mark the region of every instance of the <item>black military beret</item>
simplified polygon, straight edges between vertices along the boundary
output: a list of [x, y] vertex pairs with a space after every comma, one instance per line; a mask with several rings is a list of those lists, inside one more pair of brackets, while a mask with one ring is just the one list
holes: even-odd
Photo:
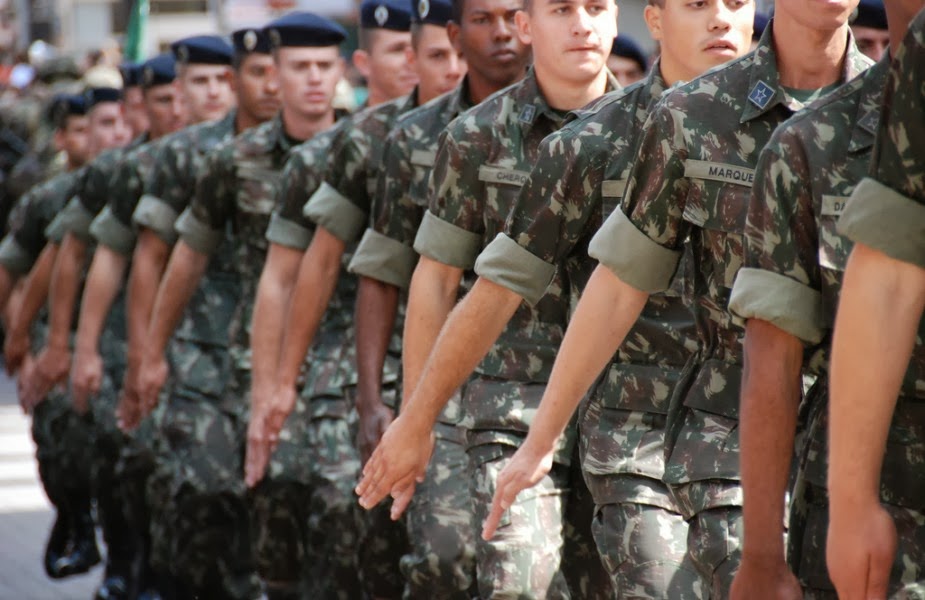
[[611, 50], [611, 54], [632, 60], [638, 64], [644, 73], [648, 68], [646, 55], [640, 46], [631, 38], [624, 35], [620, 35], [614, 39], [613, 45]]
[[373, 29], [378, 28], [399, 31], [409, 31], [411, 23], [411, 3], [418, 0], [364, 0], [361, 5], [360, 12], [360, 26], [366, 29]]
[[83, 95], [73, 94], [57, 94], [52, 99], [49, 106], [48, 116], [51, 122], [58, 128], [64, 127], [69, 116], [76, 116], [85, 115], [87, 111], [87, 104]]
[[214, 35], [202, 35], [185, 38], [174, 42], [170, 47], [178, 63], [185, 64], [201, 64], [230, 65], [232, 60], [232, 48], [230, 44], [225, 38]]
[[142, 82], [142, 63], [124, 62], [119, 68], [120, 75], [122, 76], [124, 89], [125, 88], [140, 86]]
[[885, 9], [882, 0], [861, 0], [857, 8], [857, 15], [852, 25], [884, 30], [888, 29]]
[[412, 22], [435, 25], [445, 27], [448, 22], [452, 20], [452, 4], [450, 0], [412, 0]]
[[753, 32], [753, 40], [760, 40], [770, 20], [770, 16], [756, 11], [754, 19]]
[[172, 52], [166, 52], [153, 57], [142, 64], [142, 88], [147, 89], [156, 86], [168, 84], [174, 81], [176, 77], [176, 60]]
[[96, 87], [88, 88], [84, 93], [84, 99], [86, 106], [87, 112], [98, 104], [108, 102], [120, 102], [122, 98], [122, 93], [119, 89], [108, 87]]
[[232, 33], [232, 43], [234, 48], [234, 52], [239, 55], [245, 55], [253, 53], [268, 54], [271, 52], [271, 44], [265, 30], [258, 28], [247, 28], [238, 30]]
[[308, 12], [293, 12], [268, 23], [264, 29], [272, 47], [322, 47], [339, 45], [346, 38], [347, 34], [343, 27], [330, 19]]

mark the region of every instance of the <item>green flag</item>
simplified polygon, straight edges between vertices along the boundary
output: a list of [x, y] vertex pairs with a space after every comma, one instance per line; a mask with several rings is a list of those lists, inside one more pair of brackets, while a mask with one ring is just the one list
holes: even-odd
[[127, 28], [124, 49], [124, 59], [135, 62], [142, 61], [145, 57], [145, 50], [146, 42], [145, 38], [149, 11], [149, 4], [148, 0], [134, 0], [129, 21]]

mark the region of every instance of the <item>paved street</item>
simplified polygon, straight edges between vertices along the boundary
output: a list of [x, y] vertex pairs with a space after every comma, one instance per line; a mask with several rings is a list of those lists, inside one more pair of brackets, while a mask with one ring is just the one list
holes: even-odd
[[16, 399], [14, 382], [0, 374], [0, 600], [90, 600], [101, 576], [102, 567], [97, 567], [89, 574], [56, 582], [47, 578], [41, 564], [45, 541], [53, 519], [53, 513], [40, 485], [34, 455], [34, 447], [29, 431], [30, 420], [21, 413]]

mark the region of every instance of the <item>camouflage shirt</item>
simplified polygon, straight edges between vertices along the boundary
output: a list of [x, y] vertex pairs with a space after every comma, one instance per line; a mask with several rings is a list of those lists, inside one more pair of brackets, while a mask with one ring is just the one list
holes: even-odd
[[[590, 245], [590, 254], [631, 286], [651, 293], [665, 290], [671, 285], [683, 254], [693, 266], [678, 273], [684, 301], [692, 309], [700, 341], [699, 358], [691, 365], [692, 381], [684, 383], [683, 404], [694, 411], [671, 435], [665, 481], [672, 484], [715, 478], [737, 480], [739, 476], [737, 419], [744, 331], [727, 310], [729, 296], [736, 275], [744, 259], [743, 236], [748, 203], [758, 156], [776, 127], [813, 99], [811, 94], [799, 100], [781, 86], [774, 47], [772, 21], [753, 52], [668, 93], [655, 108], [646, 125], [621, 209], [610, 215]], [[850, 80], [870, 64], [850, 38], [843, 77]], [[717, 415], [729, 421], [715, 420], [711, 415]]]
[[925, 204], [925, 155], [921, 145], [925, 135], [925, 22], [925, 9], [912, 22], [892, 65], [884, 96], [884, 109], [875, 148], [870, 175], [859, 184], [839, 224], [840, 231], [851, 239], [879, 250], [897, 259], [925, 267], [925, 224], [925, 212], [920, 205]]
[[[457, 268], [473, 269], [479, 253], [501, 232], [532, 166], [540, 161], [540, 142], [563, 125], [565, 114], [550, 107], [541, 93], [535, 73], [531, 68], [523, 80], [491, 96], [450, 123], [440, 140], [430, 181], [428, 207], [416, 237], [414, 247], [421, 255]], [[555, 274], [548, 295], [534, 305], [522, 303], [500, 336], [476, 369], [476, 375], [463, 394], [461, 424], [469, 430], [470, 444], [491, 443], [518, 443], [521, 436], [528, 430], [542, 393], [541, 386], [530, 385], [547, 381], [556, 353], [564, 334], [570, 309], [568, 297], [570, 272], [560, 271]], [[557, 459], [566, 463], [574, 437], [574, 428], [569, 428], [569, 435], [564, 437]], [[620, 87], [610, 76], [608, 89]]]

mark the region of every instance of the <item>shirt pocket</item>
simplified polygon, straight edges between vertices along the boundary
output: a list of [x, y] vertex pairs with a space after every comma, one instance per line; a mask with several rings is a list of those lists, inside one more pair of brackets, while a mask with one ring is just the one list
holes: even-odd
[[822, 201], [820, 209], [818, 245], [819, 243], [819, 263], [822, 268], [840, 272], [845, 270], [852, 245], [849, 239], [839, 234], [836, 227], [838, 219], [843, 212], [849, 197], [845, 196], [829, 196], [822, 196]]
[[239, 210], [245, 213], [270, 215], [275, 206], [277, 192], [279, 188], [282, 176], [280, 171], [265, 166], [255, 165], [239, 165], [237, 169], [238, 180], [237, 203]]
[[484, 239], [491, 240], [501, 231], [511, 211], [517, 203], [521, 189], [529, 174], [528, 172], [510, 168], [488, 165], [484, 165], [479, 168], [479, 179], [485, 186], [484, 220], [485, 226]]

